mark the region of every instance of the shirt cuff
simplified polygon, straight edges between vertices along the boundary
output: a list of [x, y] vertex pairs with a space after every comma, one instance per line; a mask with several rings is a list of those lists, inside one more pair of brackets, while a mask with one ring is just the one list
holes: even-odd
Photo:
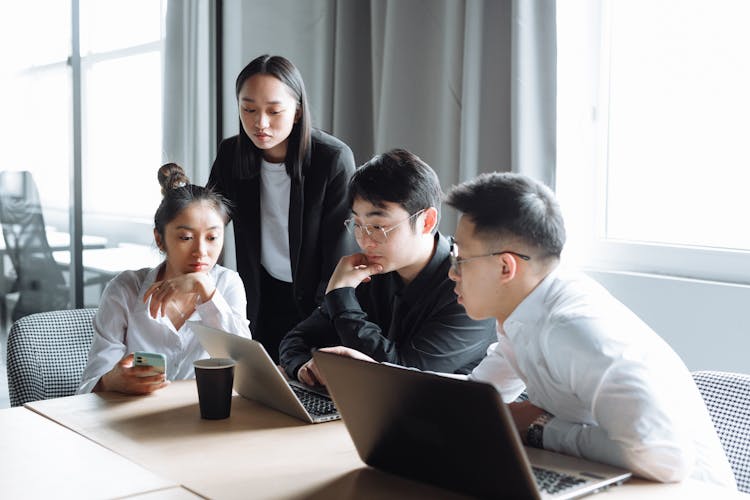
[[232, 314], [232, 310], [224, 297], [219, 293], [217, 289], [210, 300], [196, 305], [196, 310], [200, 315], [202, 320], [210, 322], [213, 324], [221, 325], [221, 319], [228, 314]]
[[361, 311], [361, 307], [356, 297], [355, 288], [351, 287], [344, 287], [333, 290], [324, 296], [324, 304], [331, 319], [333, 319], [345, 312], [350, 311]]
[[94, 377], [82, 382], [77, 390], [76, 394], [85, 394], [90, 393], [96, 385], [99, 380], [100, 380], [101, 376], [99, 377]]
[[562, 452], [564, 448], [563, 444], [566, 439], [566, 436], [571, 432], [580, 427], [580, 424], [574, 424], [563, 419], [559, 418], [553, 418], [548, 421], [544, 427], [543, 440], [544, 449], [558, 452]]

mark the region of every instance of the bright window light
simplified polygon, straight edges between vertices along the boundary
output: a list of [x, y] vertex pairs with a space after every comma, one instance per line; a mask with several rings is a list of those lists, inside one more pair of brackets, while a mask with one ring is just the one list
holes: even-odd
[[746, 221], [750, 210], [750, 150], [748, 146], [750, 107], [750, 31], [746, 28], [750, 13], [750, 3], [745, 0], [630, 0], [611, 2], [609, 33], [607, 150], [606, 235], [608, 239], [732, 249], [750, 249], [750, 231]]

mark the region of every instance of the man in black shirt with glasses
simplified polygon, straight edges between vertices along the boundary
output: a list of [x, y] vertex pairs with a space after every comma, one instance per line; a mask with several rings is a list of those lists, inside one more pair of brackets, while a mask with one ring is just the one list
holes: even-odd
[[417, 156], [407, 151], [398, 149], [375, 157], [358, 169], [348, 185], [352, 217], [346, 221], [347, 228], [359, 245], [362, 252], [343, 257], [332, 274], [322, 305], [285, 336], [280, 345], [280, 361], [288, 376], [310, 385], [317, 385], [321, 380], [311, 356], [311, 349], [334, 346], [363, 353], [378, 361], [433, 371], [466, 374], [484, 357], [490, 344], [497, 340], [494, 320], [476, 321], [469, 318], [453, 291], [453, 284], [448, 278], [450, 243], [437, 230], [442, 192], [436, 173]]

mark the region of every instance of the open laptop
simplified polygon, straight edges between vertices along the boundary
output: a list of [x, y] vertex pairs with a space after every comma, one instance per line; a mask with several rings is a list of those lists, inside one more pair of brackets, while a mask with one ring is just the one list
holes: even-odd
[[433, 484], [477, 497], [508, 498], [544, 498], [567, 499], [591, 494], [614, 484], [620, 484], [631, 476], [631, 472], [552, 452], [523, 446], [509, 410], [494, 387], [489, 384], [457, 379], [384, 364], [369, 362], [317, 351], [313, 355], [362, 460], [377, 469]]
[[263, 347], [259, 342], [193, 322], [191, 326], [196, 333], [201, 344], [212, 357], [230, 358], [235, 360], [234, 390], [245, 398], [257, 401], [292, 416], [311, 423], [317, 423], [339, 419], [340, 416], [331, 399], [324, 391], [311, 388], [295, 381], [288, 381], [279, 370]]

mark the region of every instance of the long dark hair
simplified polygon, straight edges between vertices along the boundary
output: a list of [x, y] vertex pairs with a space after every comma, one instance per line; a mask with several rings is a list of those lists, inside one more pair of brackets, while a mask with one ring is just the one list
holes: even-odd
[[[304, 82], [298, 69], [287, 59], [281, 56], [262, 55], [253, 60], [243, 68], [236, 80], [236, 97], [239, 101], [239, 94], [246, 80], [257, 74], [266, 74], [275, 77], [289, 88], [296, 98], [300, 113], [299, 118], [293, 127], [289, 137], [285, 163], [287, 172], [293, 180], [300, 181], [303, 167], [308, 164], [311, 146], [311, 123]], [[254, 145], [245, 132], [240, 119], [238, 147], [239, 168], [238, 177], [246, 177], [248, 173], [259, 170], [262, 151]]]

